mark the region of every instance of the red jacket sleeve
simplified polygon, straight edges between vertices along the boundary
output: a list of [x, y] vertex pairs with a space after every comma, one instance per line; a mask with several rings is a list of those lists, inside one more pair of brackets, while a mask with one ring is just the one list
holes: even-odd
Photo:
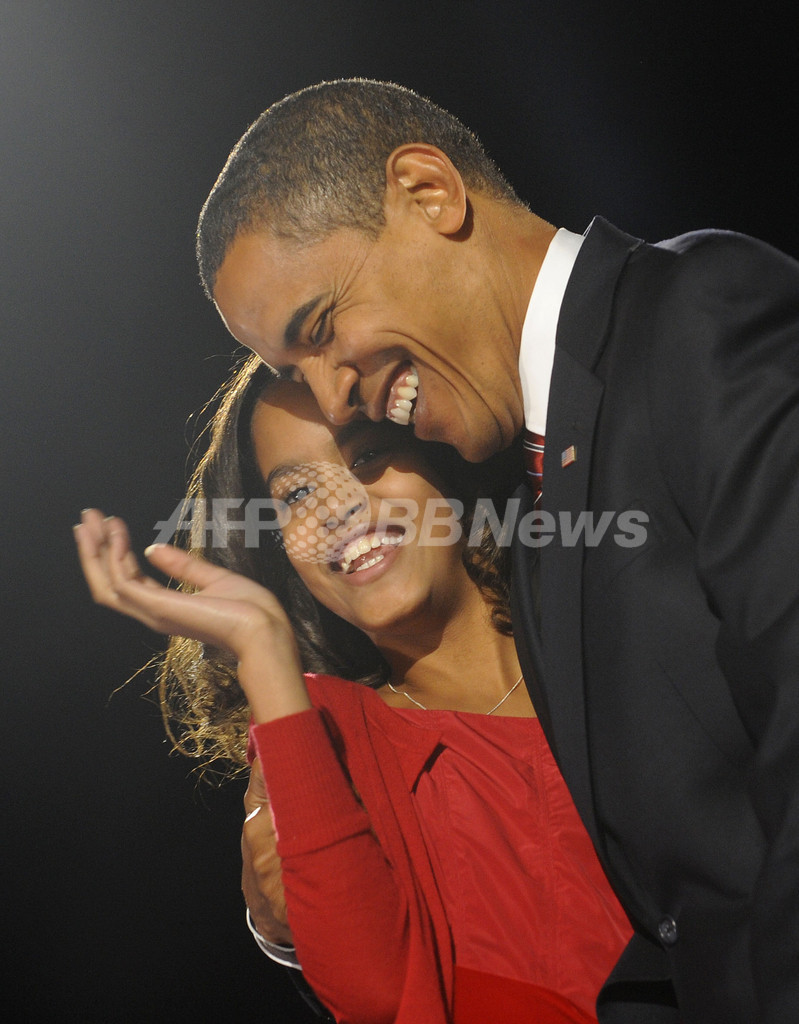
[[278, 853], [281, 858], [289, 921], [303, 971], [312, 988], [340, 1022], [375, 1024], [394, 1022], [401, 999], [408, 953], [408, 905], [393, 869], [372, 832], [369, 817], [357, 799], [345, 771], [334, 750], [321, 714], [315, 709], [252, 727], [252, 737], [264, 774], [276, 828]]

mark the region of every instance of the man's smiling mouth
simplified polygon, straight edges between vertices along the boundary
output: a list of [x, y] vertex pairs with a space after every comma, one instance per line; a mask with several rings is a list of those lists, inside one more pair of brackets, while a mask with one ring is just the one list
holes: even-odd
[[393, 382], [389, 392], [386, 410], [386, 418], [399, 425], [408, 425], [413, 422], [416, 402], [418, 395], [419, 378], [414, 366], [410, 363], [409, 366], [401, 371]]

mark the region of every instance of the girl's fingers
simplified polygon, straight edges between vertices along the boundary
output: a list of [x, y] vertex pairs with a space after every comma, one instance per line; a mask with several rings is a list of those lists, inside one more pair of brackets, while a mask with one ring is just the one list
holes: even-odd
[[104, 517], [96, 510], [87, 510], [75, 532], [81, 565], [93, 598], [98, 603], [130, 616], [157, 632], [192, 637], [205, 643], [227, 646], [236, 639], [249, 638], [267, 623], [279, 622], [281, 611], [273, 595], [255, 583], [170, 545], [153, 545], [144, 552], [150, 563], [166, 575], [187, 584], [195, 593], [188, 593], [164, 586], [144, 573], [131, 549], [129, 533], [125, 522], [117, 517]]
[[170, 589], [144, 576], [120, 581], [115, 589], [114, 608], [136, 619], [156, 632], [193, 638], [200, 642], [233, 649], [230, 645], [232, 639], [246, 624], [253, 615], [261, 615], [254, 607], [239, 601]]
[[[122, 520], [110, 521], [105, 556], [98, 560], [100, 564], [91, 569], [90, 587], [95, 580], [92, 590], [96, 600], [134, 618], [158, 632], [185, 635], [196, 635], [196, 630], [201, 629], [205, 615], [203, 608], [198, 606], [192, 595], [168, 588], [142, 573], [141, 568], [130, 550], [127, 530]], [[197, 636], [205, 641], [207, 636]]]
[[[118, 586], [130, 580], [139, 580], [158, 586], [155, 582], [144, 575], [131, 549], [129, 532], [125, 521], [118, 517], [105, 517], [98, 509], [86, 509], [81, 516], [81, 523], [74, 529], [81, 564], [93, 594], [104, 594], [109, 587]], [[165, 574], [202, 590], [226, 575], [227, 571], [170, 545], [156, 544], [146, 549], [145, 555], [153, 566]]]
[[98, 510], [90, 509], [82, 513], [81, 522], [74, 531], [81, 566], [92, 596], [96, 602], [120, 610], [121, 587], [133, 580], [138, 581], [146, 586], [159, 586], [142, 574], [137, 561], [131, 550], [129, 534], [126, 523], [118, 517], [104, 517]]
[[98, 545], [102, 543], [104, 538], [106, 517], [98, 509], [84, 509], [81, 514], [81, 521], [80, 526], [83, 533], [88, 541]]
[[109, 556], [109, 542], [110, 536], [103, 517], [93, 509], [83, 515], [81, 524], [76, 527], [74, 531], [80, 563], [94, 601], [108, 605], [111, 595], [111, 586]]
[[109, 574], [112, 582], [117, 589], [121, 586], [132, 581], [136, 581], [144, 585], [157, 584], [144, 575], [131, 549], [128, 530], [123, 520], [115, 519], [109, 522]]
[[200, 589], [204, 589], [225, 576], [229, 575], [228, 571], [174, 546], [162, 544], [154, 544], [147, 548], [144, 553], [150, 564], [167, 575]]

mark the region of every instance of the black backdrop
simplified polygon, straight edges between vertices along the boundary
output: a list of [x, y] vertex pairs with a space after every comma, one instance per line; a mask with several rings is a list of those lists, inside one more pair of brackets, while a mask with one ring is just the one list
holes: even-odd
[[651, 240], [706, 225], [754, 233], [799, 256], [794, 158], [799, 65], [790, 5], [703, 4], [591, 2], [313, 2], [4, 0], [0, 6], [0, 204], [3, 394], [0, 410], [3, 480], [2, 866], [2, 930], [9, 976], [3, 1000], [16, 1020], [58, 1022], [292, 1022], [306, 1019], [284, 976], [261, 957], [244, 929], [237, 877], [241, 786], [199, 790], [186, 761], [168, 755], [156, 707], [144, 699], [145, 679], [109, 697], [159, 646], [158, 637], [91, 605], [79, 575], [69, 530], [81, 507], [93, 504], [128, 517], [139, 548], [153, 539], [153, 523], [169, 514], [182, 492], [190, 419], [226, 374], [233, 346], [197, 283], [191, 242], [197, 213], [233, 142], [264, 107], [287, 92], [325, 78], [354, 75], [393, 79], [427, 94], [471, 124], [536, 213], [578, 231], [597, 213]]

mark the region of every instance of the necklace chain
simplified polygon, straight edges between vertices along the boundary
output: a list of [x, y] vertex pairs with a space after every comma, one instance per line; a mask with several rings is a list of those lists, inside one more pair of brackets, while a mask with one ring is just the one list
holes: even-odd
[[[522, 673], [513, 685], [500, 700], [497, 704], [484, 714], [490, 715], [497, 711], [518, 687], [524, 678]], [[400, 690], [394, 687], [389, 680], [387, 684], [392, 692], [405, 698], [422, 710], [429, 710], [428, 708], [404, 690]]]

